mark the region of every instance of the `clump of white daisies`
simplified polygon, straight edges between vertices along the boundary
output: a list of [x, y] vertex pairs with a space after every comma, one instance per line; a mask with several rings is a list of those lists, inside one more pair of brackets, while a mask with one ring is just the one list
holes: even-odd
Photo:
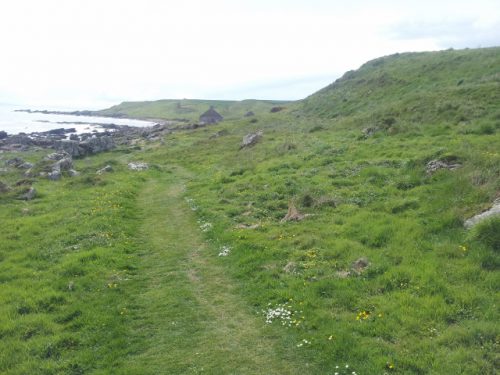
[[220, 257], [224, 257], [228, 256], [231, 252], [231, 247], [227, 246], [222, 246], [218, 255]]
[[197, 211], [198, 209], [198, 208], [194, 200], [194, 199], [186, 197], [185, 200], [189, 206], [192, 211]]
[[292, 326], [293, 318], [292, 306], [288, 304], [278, 304], [273, 307], [270, 302], [267, 309], [262, 311], [265, 316], [266, 320], [265, 320], [267, 324], [271, 324], [275, 321], [280, 321], [281, 325], [289, 327]]
[[199, 219], [198, 221], [199, 227], [202, 231], [203, 232], [207, 232], [211, 230], [213, 226], [210, 222], [206, 222], [202, 219]]

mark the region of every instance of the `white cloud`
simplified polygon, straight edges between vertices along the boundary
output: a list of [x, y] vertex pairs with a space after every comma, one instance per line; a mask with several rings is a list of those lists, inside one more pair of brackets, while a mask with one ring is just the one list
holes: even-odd
[[[20, 100], [28, 104], [76, 106], [97, 106], [124, 100], [156, 99], [170, 97], [218, 97], [242, 99], [248, 95], [267, 98], [297, 99], [306, 96], [348, 70], [356, 68], [366, 60], [395, 52], [499, 44], [499, 18], [494, 1], [430, 1], [410, 2], [392, 0], [382, 1], [302, 1], [294, 0], [214, 1], [106, 0], [4, 0], [0, 16], [0, 43], [3, 49], [0, 64], [0, 101]], [[460, 33], [465, 22], [471, 33]]]

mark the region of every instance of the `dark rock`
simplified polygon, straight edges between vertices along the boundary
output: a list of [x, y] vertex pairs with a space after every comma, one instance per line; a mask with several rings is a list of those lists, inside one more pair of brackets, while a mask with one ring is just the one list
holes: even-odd
[[59, 161], [66, 158], [70, 157], [70, 154], [64, 151], [60, 152], [51, 153], [44, 158], [46, 160]]
[[74, 140], [63, 140], [54, 142], [54, 146], [57, 150], [61, 150], [66, 152], [73, 157], [84, 156], [90, 154], [94, 154], [110, 150], [114, 148], [115, 144], [113, 138], [109, 136], [103, 136], [97, 137], [87, 137], [81, 142]]
[[28, 162], [25, 162], [19, 166], [18, 167], [18, 168], [23, 169], [31, 169], [33, 166], [33, 164]]
[[285, 109], [285, 107], [277, 106], [276, 107], [272, 107], [270, 111], [272, 113], [276, 113], [281, 111]]
[[66, 171], [67, 171], [73, 168], [73, 162], [71, 157], [66, 157], [56, 162], [53, 166], [53, 170]]
[[49, 148], [53, 147], [55, 140], [51, 138], [46, 137], [43, 137], [39, 138], [34, 138], [33, 141], [33, 145], [45, 148]]
[[32, 185], [34, 181], [31, 179], [24, 179], [17, 181], [15, 184], [15, 186], [20, 186], [27, 185], [31, 186]]
[[280, 221], [282, 222], [291, 221], [300, 221], [311, 215], [305, 214], [303, 214], [299, 213], [293, 202], [289, 203], [288, 211], [284, 218]]
[[26, 200], [30, 200], [34, 199], [37, 193], [36, 189], [32, 187], [30, 187], [25, 193], [20, 196], [19, 195], [19, 199]]
[[25, 146], [29, 146], [33, 144], [33, 140], [28, 136], [25, 134], [17, 134], [19, 135], [14, 135], [7, 138], [5, 140], [6, 143], [12, 145], [16, 144], [18, 145]]
[[84, 155], [84, 151], [79, 147], [79, 143], [78, 141], [66, 140], [60, 140], [62, 141], [58, 141], [54, 142], [54, 147], [56, 150], [63, 151], [72, 156], [72, 157], [76, 157]]
[[375, 126], [371, 127], [368, 127], [363, 129], [362, 132], [364, 138], [368, 138], [372, 136], [376, 133], [381, 130], [379, 127]]
[[262, 138], [263, 134], [263, 132], [261, 131], [259, 131], [255, 133], [248, 134], [245, 136], [243, 138], [242, 142], [240, 146], [240, 149], [247, 147], [253, 146], [254, 145]]
[[6, 139], [8, 136], [8, 134], [4, 131], [0, 131], [0, 140]]
[[0, 181], [0, 193], [5, 193], [9, 191], [10, 189], [6, 184]]
[[246, 117], [251, 117], [255, 116], [255, 113], [253, 111], [249, 111], [243, 116]]
[[55, 163], [50, 166], [51, 170], [52, 171], [47, 174], [47, 178], [51, 180], [60, 180], [63, 171], [67, 171], [70, 177], [78, 173], [73, 169], [73, 161], [71, 155], [64, 151], [48, 154], [43, 160], [50, 161], [55, 161]]
[[[67, 133], [66, 129], [62, 128], [58, 128], [56, 129], [52, 129], [44, 133], [47, 133], [45, 134], [58, 135], [65, 135], [66, 131]], [[76, 131], [74, 128], [73, 131]]]
[[49, 180], [55, 181], [60, 179], [61, 177], [61, 171], [59, 170], [54, 170], [46, 175]]
[[21, 158], [17, 157], [14, 157], [14, 158], [7, 160], [5, 163], [6, 166], [18, 168], [26, 162]]
[[76, 134], [71, 134], [69, 137], [70, 140], [75, 141], [79, 141], [80, 139], [78, 135]]
[[354, 262], [353, 263], [351, 267], [352, 272], [353, 272], [359, 275], [360, 274], [369, 266], [369, 262], [367, 258], [363, 257], [358, 259]]
[[95, 137], [89, 138], [84, 141], [80, 142], [79, 147], [83, 149], [85, 154], [94, 154], [110, 150], [114, 148], [115, 144], [113, 138], [109, 136], [103, 136], [99, 137]]

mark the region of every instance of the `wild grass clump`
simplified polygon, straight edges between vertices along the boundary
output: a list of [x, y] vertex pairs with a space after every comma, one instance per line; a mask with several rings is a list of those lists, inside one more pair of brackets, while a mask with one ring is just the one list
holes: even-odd
[[497, 253], [500, 253], [500, 217], [494, 217], [485, 220], [481, 222], [474, 226], [471, 230], [470, 239], [486, 246], [491, 249]]

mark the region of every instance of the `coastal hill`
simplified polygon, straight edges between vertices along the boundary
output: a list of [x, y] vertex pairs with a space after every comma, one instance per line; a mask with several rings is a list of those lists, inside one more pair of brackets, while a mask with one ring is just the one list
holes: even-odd
[[99, 115], [115, 117], [123, 117], [143, 119], [149, 118], [165, 120], [190, 121], [197, 121], [200, 115], [210, 107], [215, 107], [220, 114], [225, 118], [229, 120], [239, 119], [249, 112], [265, 112], [274, 107], [281, 106], [285, 106], [291, 102], [284, 101], [253, 100], [233, 101], [209, 100], [184, 99], [174, 100], [164, 99], [166, 100], [139, 102], [125, 102], [107, 109], [93, 112], [95, 115]]
[[[500, 47], [391, 55], [373, 60], [303, 100], [293, 102], [176, 100], [124, 103], [97, 113], [101, 114], [175, 121], [146, 129], [119, 129], [104, 136], [50, 144], [50, 148], [27, 145], [22, 152], [0, 152], [0, 317], [0, 374], [93, 374], [360, 374], [495, 374], [499, 369], [500, 193]], [[225, 118], [216, 124], [197, 124], [200, 115], [212, 107]], [[69, 145], [79, 151], [72, 156], [61, 150]]]

